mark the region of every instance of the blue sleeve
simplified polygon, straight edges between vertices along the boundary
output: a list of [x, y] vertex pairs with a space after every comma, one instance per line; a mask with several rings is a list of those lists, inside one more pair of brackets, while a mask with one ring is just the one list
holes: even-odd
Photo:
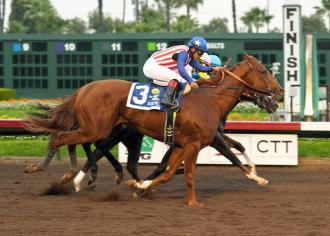
[[180, 74], [189, 84], [193, 82], [192, 78], [190, 77], [185, 68], [185, 62], [187, 61], [188, 57], [188, 53], [184, 51], [182, 51], [178, 53], [177, 64], [178, 70]]
[[192, 59], [189, 64], [191, 65], [189, 66], [191, 66], [197, 70], [203, 72], [210, 72], [212, 71], [212, 67], [208, 66], [204, 66], [200, 64], [197, 60]]

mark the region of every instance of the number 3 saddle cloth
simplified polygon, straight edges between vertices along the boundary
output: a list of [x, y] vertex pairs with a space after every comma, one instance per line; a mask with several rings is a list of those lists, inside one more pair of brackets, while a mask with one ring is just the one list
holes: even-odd
[[[160, 102], [164, 95], [166, 87], [148, 83], [133, 83], [130, 89], [126, 105], [128, 107], [143, 110], [152, 110], [165, 111], [167, 110], [166, 106], [161, 104]], [[174, 111], [178, 111], [180, 107], [180, 101], [183, 93], [179, 92], [177, 97], [176, 98], [177, 106], [174, 110]], [[181, 84], [181, 91], [183, 91], [186, 84]]]

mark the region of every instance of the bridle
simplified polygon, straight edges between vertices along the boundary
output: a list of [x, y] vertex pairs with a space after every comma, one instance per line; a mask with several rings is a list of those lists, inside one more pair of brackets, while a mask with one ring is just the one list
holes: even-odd
[[[260, 107], [268, 108], [273, 105], [272, 100], [275, 94], [275, 92], [272, 88], [262, 89], [257, 88], [244, 80], [228, 69], [224, 69], [216, 73], [220, 75], [215, 75], [220, 78], [219, 79], [215, 85], [212, 86], [215, 87], [219, 87], [227, 74], [229, 75], [228, 77], [232, 78], [238, 81], [247, 87], [247, 92], [243, 92], [243, 93], [239, 98], [239, 100], [246, 100], [246, 99], [251, 101]], [[247, 60], [244, 61], [249, 65], [250, 68], [249, 72], [251, 72], [255, 73], [258, 77], [262, 79], [262, 80], [265, 86], [266, 84], [265, 78], [264, 80], [265, 75], [259, 72], [257, 68], [258, 65], [260, 65], [259, 61], [258, 64], [252, 64]], [[210, 86], [205, 86], [203, 85], [199, 87], [201, 88], [206, 87], [212, 87]], [[236, 88], [239, 89], [241, 88]]]
[[[225, 69], [218, 72], [216, 73], [219, 74], [220, 72], [220, 75], [218, 75], [220, 79], [217, 82], [213, 87], [217, 87], [221, 84], [225, 77], [225, 73], [226, 74], [230, 75], [230, 77], [235, 79], [239, 81], [239, 82], [243, 84], [250, 89], [256, 91], [260, 93], [263, 93], [267, 95], [271, 95], [273, 93], [273, 89], [270, 88], [266, 89], [260, 89], [255, 87], [242, 79], [234, 73], [228, 69], [226, 67]], [[259, 76], [257, 77], [264, 77], [256, 70], [256, 66], [255, 65], [251, 65], [247, 60], [245, 60], [248, 64], [250, 68], [250, 72], [251, 70], [254, 72]], [[212, 87], [210, 86], [202, 86], [205, 87]], [[263, 82], [265, 83], [264, 80]]]

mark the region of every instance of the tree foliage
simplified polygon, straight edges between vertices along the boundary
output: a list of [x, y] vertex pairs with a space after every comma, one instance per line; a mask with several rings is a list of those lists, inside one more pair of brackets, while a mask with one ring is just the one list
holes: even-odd
[[65, 25], [65, 21], [60, 17], [58, 16], [57, 12], [50, 3], [49, 0], [12, 0], [11, 7], [11, 12], [9, 18], [9, 32], [14, 33], [62, 33]]
[[199, 4], [203, 4], [203, 0], [171, 0], [173, 1], [173, 5], [176, 9], [177, 8], [184, 6], [186, 7], [186, 15], [189, 16], [190, 16], [190, 11], [193, 10], [197, 11], [198, 10], [198, 6]]
[[207, 24], [202, 26], [201, 29], [202, 32], [229, 32], [228, 27], [228, 19], [226, 18], [214, 18]]
[[[129, 32], [129, 23], [125, 24], [119, 19], [114, 19], [109, 15], [104, 15], [103, 18], [103, 22], [104, 32], [109, 33], [124, 32]], [[99, 32], [99, 26], [100, 20], [99, 13], [99, 9], [95, 9], [94, 11], [89, 12], [89, 14], [88, 27], [91, 32]], [[126, 30], [127, 27], [127, 31]]]
[[132, 25], [133, 31], [134, 32], [144, 32], [153, 33], [162, 32], [166, 32], [166, 20], [164, 14], [160, 14], [158, 10], [155, 10], [151, 8], [143, 8], [140, 13], [140, 17], [138, 22], [136, 22]]
[[172, 24], [171, 29], [172, 32], [197, 32], [199, 31], [199, 27], [197, 19], [192, 18], [188, 15], [182, 15], [177, 17], [176, 16], [176, 20], [174, 24]]
[[321, 2], [322, 6], [321, 7], [319, 6], [314, 7], [316, 10], [316, 14], [323, 16], [326, 15], [328, 18], [328, 24], [329, 22], [328, 28], [329, 26], [328, 30], [330, 31], [330, 0], [322, 0]]
[[251, 10], [245, 13], [241, 18], [242, 22], [247, 26], [248, 30], [248, 32], [253, 32], [253, 27], [255, 28], [256, 32], [259, 32], [259, 29], [266, 24], [270, 22], [273, 17], [274, 16], [270, 15], [267, 14], [265, 9], [261, 9], [257, 7], [253, 7], [255, 8], [251, 8]]
[[87, 29], [87, 27], [86, 23], [83, 19], [76, 17], [75, 18], [67, 20], [65, 22], [64, 32], [62, 33], [86, 33]]
[[326, 32], [327, 30], [324, 22], [321, 15], [320, 15], [316, 13], [308, 17], [307, 16], [303, 16], [302, 19], [302, 31], [306, 33], [322, 32]]
[[[135, 32], [158, 33], [170, 31], [175, 32], [229, 32], [228, 25], [228, 19], [217, 17], [212, 19], [206, 24], [200, 25], [198, 19], [190, 15], [191, 10], [197, 11], [203, 0], [130, 0], [134, 5], [135, 10], [138, 15], [136, 20], [129, 22], [125, 22], [121, 19], [113, 18], [108, 14], [103, 14], [102, 10], [103, 0], [98, 0], [98, 8], [89, 12], [87, 22], [80, 18], [66, 19], [62, 19], [52, 5], [49, 0], [12, 0], [7, 32], [12, 33], [94, 33], [102, 31], [107, 33], [124, 32]], [[330, 0], [321, 0], [321, 6], [315, 7], [316, 13], [308, 17], [303, 15], [303, 32], [324, 32], [326, 29], [323, 17], [327, 17], [329, 22], [329, 31], [330, 29]], [[246, 27], [248, 32], [259, 32], [260, 28], [268, 24], [273, 19], [273, 15], [268, 15], [265, 9], [253, 7], [240, 18]], [[187, 11], [185, 15], [177, 15], [175, 9], [185, 7]], [[236, 14], [235, 0], [231, 0], [234, 21]], [[0, 7], [0, 27], [4, 9]], [[274, 28], [269, 32], [279, 32], [279, 28]], [[0, 0], [1, 7], [7, 0]], [[123, 20], [125, 12], [123, 10]]]

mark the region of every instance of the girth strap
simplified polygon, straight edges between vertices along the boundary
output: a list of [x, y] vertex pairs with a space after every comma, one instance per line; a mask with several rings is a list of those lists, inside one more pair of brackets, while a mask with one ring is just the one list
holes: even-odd
[[166, 113], [166, 120], [164, 130], [164, 143], [169, 145], [173, 145], [174, 143], [174, 131], [175, 127], [176, 113], [174, 109], [167, 108]]

